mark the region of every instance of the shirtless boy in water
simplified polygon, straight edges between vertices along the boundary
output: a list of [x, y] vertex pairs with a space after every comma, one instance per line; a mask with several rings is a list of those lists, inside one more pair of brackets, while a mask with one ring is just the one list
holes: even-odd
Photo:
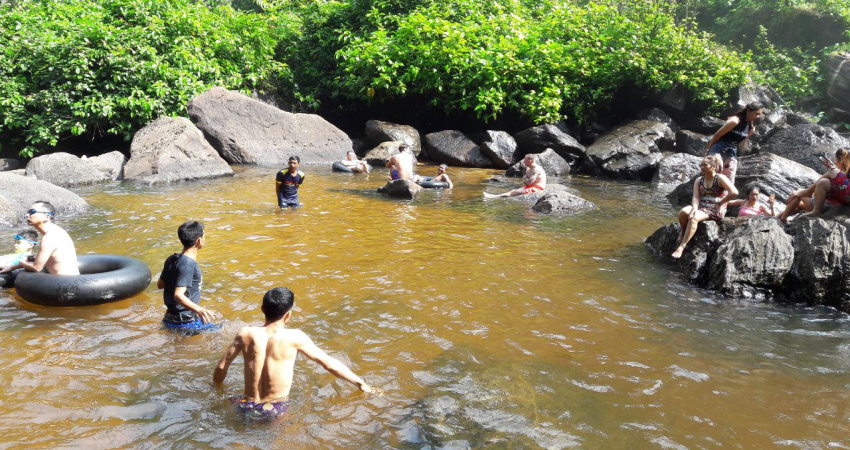
[[294, 295], [288, 288], [278, 287], [270, 290], [264, 295], [261, 309], [265, 316], [265, 324], [261, 326], [246, 326], [239, 331], [214, 370], [213, 381], [216, 385], [224, 382], [230, 364], [240, 353], [244, 359], [244, 395], [238, 405], [241, 412], [275, 416], [285, 413], [288, 406], [288, 396], [292, 386], [293, 370], [296, 357], [300, 353], [323, 366], [330, 373], [355, 385], [364, 392], [372, 392], [372, 388], [342, 363], [319, 349], [304, 332], [296, 329], [288, 329], [284, 326], [290, 319], [294, 302]]
[[0, 267], [0, 273], [4, 273], [19, 269], [24, 269], [31, 272], [39, 272], [46, 269], [49, 274], [66, 275], [80, 275], [75, 247], [73, 241], [66, 231], [54, 223], [55, 209], [48, 201], [36, 201], [27, 212], [27, 223], [43, 235], [40, 248], [33, 262], [22, 261], [13, 266]]
[[404, 143], [399, 145], [399, 153], [391, 156], [385, 166], [390, 169], [390, 176], [391, 180], [408, 180], [414, 182], [418, 181], [422, 178], [414, 173], [414, 169], [416, 162], [415, 156], [412, 151], [409, 151], [409, 145]]

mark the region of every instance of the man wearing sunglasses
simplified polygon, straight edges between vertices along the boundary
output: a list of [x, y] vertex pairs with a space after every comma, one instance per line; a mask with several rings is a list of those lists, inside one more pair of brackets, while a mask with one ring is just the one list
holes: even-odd
[[78, 261], [74, 244], [67, 232], [54, 223], [55, 209], [48, 201], [36, 201], [27, 212], [27, 221], [29, 225], [35, 228], [43, 235], [39, 250], [33, 262], [21, 261], [17, 265], [0, 267], [0, 273], [4, 273], [19, 269], [35, 272], [39, 272], [46, 269], [49, 274], [66, 275], [79, 275]]

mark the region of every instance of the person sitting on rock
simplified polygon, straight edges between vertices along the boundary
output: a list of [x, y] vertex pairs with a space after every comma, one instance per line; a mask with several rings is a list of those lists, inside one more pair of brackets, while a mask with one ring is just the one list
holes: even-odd
[[783, 222], [787, 222], [789, 217], [801, 210], [810, 211], [802, 217], [816, 217], [822, 214], [825, 202], [830, 205], [845, 204], [850, 204], [850, 179], [846, 173], [850, 167], [850, 150], [841, 148], [836, 151], [833, 161], [822, 155], [821, 161], [828, 171], [812, 185], [805, 189], [796, 191], [790, 196], [786, 203], [786, 209], [779, 217]]
[[32, 251], [37, 244], [38, 246], [38, 232], [34, 229], [27, 229], [14, 236], [14, 253], [0, 256], [0, 266], [14, 266], [23, 261], [28, 261], [28, 257], [32, 256]]
[[371, 166], [365, 161], [359, 160], [353, 150], [349, 150], [346, 154], [345, 158], [341, 162], [344, 167], [350, 168], [353, 172], [360, 173], [369, 173], [371, 170]]
[[55, 207], [47, 201], [36, 201], [27, 212], [27, 223], [39, 231], [42, 235], [41, 244], [38, 252], [33, 262], [21, 261], [15, 265], [0, 267], [0, 273], [6, 273], [21, 268], [31, 272], [40, 272], [45, 268], [49, 274], [60, 275], [80, 275], [76, 251], [73, 241], [66, 231], [54, 223], [55, 217]]
[[523, 177], [524, 186], [501, 194], [490, 194], [484, 191], [484, 197], [488, 199], [493, 198], [503, 198], [524, 195], [536, 192], [544, 191], [546, 187], [546, 174], [542, 167], [537, 164], [537, 157], [533, 154], [527, 154], [523, 159], [523, 163], [526, 167], [526, 171]]
[[774, 208], [775, 200], [775, 195], [771, 194], [768, 200], [769, 207], [759, 202], [760, 189], [757, 187], [752, 187], [749, 192], [747, 199], [740, 199], [732, 200], [727, 203], [727, 206], [739, 206], [738, 217], [743, 217], [764, 215], [772, 217], [776, 215]]
[[386, 167], [390, 169], [390, 180], [408, 180], [414, 182], [421, 180], [421, 176], [416, 175], [414, 169], [416, 161], [412, 151], [409, 151], [409, 145], [405, 143], [399, 144], [399, 153], [392, 155], [386, 164]]
[[300, 158], [297, 156], [291, 156], [288, 161], [288, 169], [279, 171], [276, 177], [276, 193], [279, 207], [282, 209], [289, 207], [295, 209], [301, 206], [298, 197], [298, 190], [305, 178], [305, 174], [298, 170], [300, 163]]
[[738, 194], [737, 189], [725, 175], [719, 173], [721, 167], [713, 156], [706, 156], [700, 163], [702, 176], [696, 179], [693, 186], [692, 203], [680, 210], [678, 216], [680, 231], [677, 241], [677, 248], [671, 256], [675, 259], [680, 258], [686, 246], [696, 232], [699, 222], [707, 220], [722, 221], [723, 205]]

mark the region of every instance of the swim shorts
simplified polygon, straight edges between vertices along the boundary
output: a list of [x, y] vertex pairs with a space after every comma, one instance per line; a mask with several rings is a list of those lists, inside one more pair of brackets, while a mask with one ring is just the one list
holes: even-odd
[[163, 325], [168, 329], [185, 332], [189, 334], [195, 334], [208, 331], [216, 331], [221, 329], [222, 325], [213, 323], [204, 323], [199, 317], [195, 321], [186, 323], [174, 323], [163, 320]]
[[528, 194], [545, 190], [543, 188], [537, 185], [526, 185], [524, 188], [524, 194]]
[[256, 419], [270, 419], [277, 418], [285, 414], [288, 410], [290, 403], [288, 399], [275, 402], [252, 402], [240, 397], [232, 397], [231, 402], [236, 405], [237, 410], [248, 417]]
[[394, 169], [391, 172], [391, 176], [392, 180], [398, 180], [399, 178], [398, 171]]

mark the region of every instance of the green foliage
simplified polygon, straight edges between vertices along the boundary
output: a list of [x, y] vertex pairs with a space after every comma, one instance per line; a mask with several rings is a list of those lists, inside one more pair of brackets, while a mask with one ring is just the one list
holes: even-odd
[[556, 121], [568, 116], [583, 121], [592, 117], [595, 111], [606, 106], [617, 93], [631, 89], [663, 91], [678, 88], [691, 93], [695, 99], [719, 102], [719, 96], [745, 81], [749, 67], [739, 55], [715, 48], [706, 36], [676, 25], [671, 14], [664, 10], [663, 2], [617, 2], [613, 4], [588, 3], [582, 6], [563, 2], [539, 3], [534, 9], [517, 2], [466, 2], [461, 0], [419, 9], [400, 19], [395, 30], [380, 29], [363, 36], [348, 36], [349, 41], [338, 53], [342, 75], [339, 81], [340, 95], [353, 100], [372, 101], [413, 96], [429, 98], [432, 105], [450, 113], [468, 111], [483, 121], [494, 119], [507, 110], [515, 111], [535, 122]]
[[762, 74], [764, 80], [785, 98], [787, 102], [793, 105], [795, 101], [804, 97], [817, 97], [820, 93], [820, 86], [823, 81], [823, 77], [820, 73], [821, 61], [821, 53], [816, 51], [806, 51], [800, 48], [788, 49], [781, 49], [771, 43], [767, 37], [767, 31], [762, 27], [752, 53], [752, 58]]
[[228, 7], [209, 8], [189, 0], [172, 0], [157, 2], [137, 0], [38, 0], [0, 9], [0, 136], [3, 140], [15, 142], [22, 156], [29, 156], [56, 145], [61, 138], [71, 135], [122, 135], [129, 139], [135, 130], [162, 115], [184, 115], [187, 102], [198, 94], [216, 85], [244, 91], [274, 89], [291, 79], [288, 67], [274, 60], [275, 47], [280, 40], [293, 35], [286, 27], [294, 26], [292, 18], [285, 15], [271, 17], [237, 12]]

